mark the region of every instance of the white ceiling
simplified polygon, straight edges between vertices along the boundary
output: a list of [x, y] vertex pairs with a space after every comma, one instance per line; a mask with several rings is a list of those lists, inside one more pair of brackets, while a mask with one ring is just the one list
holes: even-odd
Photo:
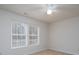
[[33, 18], [37, 20], [39, 20], [44, 21], [49, 23], [55, 21], [61, 20], [72, 17], [79, 16], [79, 5], [77, 4], [71, 4], [73, 5], [67, 4], [55, 4], [52, 6], [53, 10], [53, 11], [51, 15], [47, 15], [46, 13], [47, 9], [47, 4], [2, 4], [1, 6], [0, 4], [0, 8], [3, 9], [7, 10], [11, 12], [14, 12], [19, 14], [22, 15]]

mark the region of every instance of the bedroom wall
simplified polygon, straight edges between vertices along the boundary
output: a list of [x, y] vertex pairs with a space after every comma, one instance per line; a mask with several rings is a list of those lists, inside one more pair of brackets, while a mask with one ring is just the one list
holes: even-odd
[[[0, 10], [0, 54], [2, 54], [7, 55], [5, 54], [9, 55], [14, 54], [20, 54], [18, 55], [23, 54], [31, 54], [38, 51], [42, 50], [47, 49], [47, 45], [48, 33], [48, 24], [34, 19], [22, 16], [20, 16], [20, 15], [9, 12], [8, 11]], [[40, 45], [38, 46], [32, 47], [30, 47], [26, 48], [28, 47], [23, 48], [11, 49], [11, 24], [17, 22], [28, 24], [36, 25], [40, 27]]]
[[50, 40], [49, 44], [50, 42], [49, 47], [50, 49], [59, 51], [71, 54], [79, 54], [79, 17], [72, 17], [74, 18], [66, 19], [61, 21], [55, 22], [50, 24], [50, 28], [49, 32], [50, 30], [50, 36], [49, 34]]

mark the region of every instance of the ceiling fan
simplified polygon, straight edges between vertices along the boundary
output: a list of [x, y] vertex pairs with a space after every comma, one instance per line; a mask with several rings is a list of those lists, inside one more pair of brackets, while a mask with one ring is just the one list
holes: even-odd
[[53, 11], [57, 11], [55, 10], [56, 6], [52, 4], [48, 4], [47, 9], [47, 13], [48, 15], [52, 14]]

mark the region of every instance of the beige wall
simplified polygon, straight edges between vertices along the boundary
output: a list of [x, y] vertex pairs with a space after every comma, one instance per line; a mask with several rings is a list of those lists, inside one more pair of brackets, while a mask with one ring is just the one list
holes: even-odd
[[[47, 25], [49, 24], [39, 21], [26, 17], [21, 16], [16, 14], [13, 14], [13, 13], [1, 10], [0, 11], [0, 54], [31, 54], [37, 51], [38, 51], [42, 50], [47, 49], [47, 42], [46, 42], [48, 38], [48, 26]], [[16, 22], [21, 22], [22, 23], [36, 25], [40, 27], [40, 42], [41, 42], [39, 46], [32, 47], [22, 48], [18, 49], [20, 48], [15, 49], [11, 49], [11, 24]]]
[[49, 41], [50, 45], [49, 43], [49, 48], [55, 50], [64, 52], [72, 54], [79, 54], [79, 17], [72, 17], [74, 18], [67, 19], [60, 21], [50, 24], [50, 33], [49, 38], [50, 36], [50, 43]]

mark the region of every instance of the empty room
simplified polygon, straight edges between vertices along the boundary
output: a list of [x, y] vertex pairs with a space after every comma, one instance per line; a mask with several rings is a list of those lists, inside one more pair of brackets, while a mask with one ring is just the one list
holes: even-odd
[[0, 4], [0, 55], [78, 55], [79, 53], [79, 5], [77, 4]]

